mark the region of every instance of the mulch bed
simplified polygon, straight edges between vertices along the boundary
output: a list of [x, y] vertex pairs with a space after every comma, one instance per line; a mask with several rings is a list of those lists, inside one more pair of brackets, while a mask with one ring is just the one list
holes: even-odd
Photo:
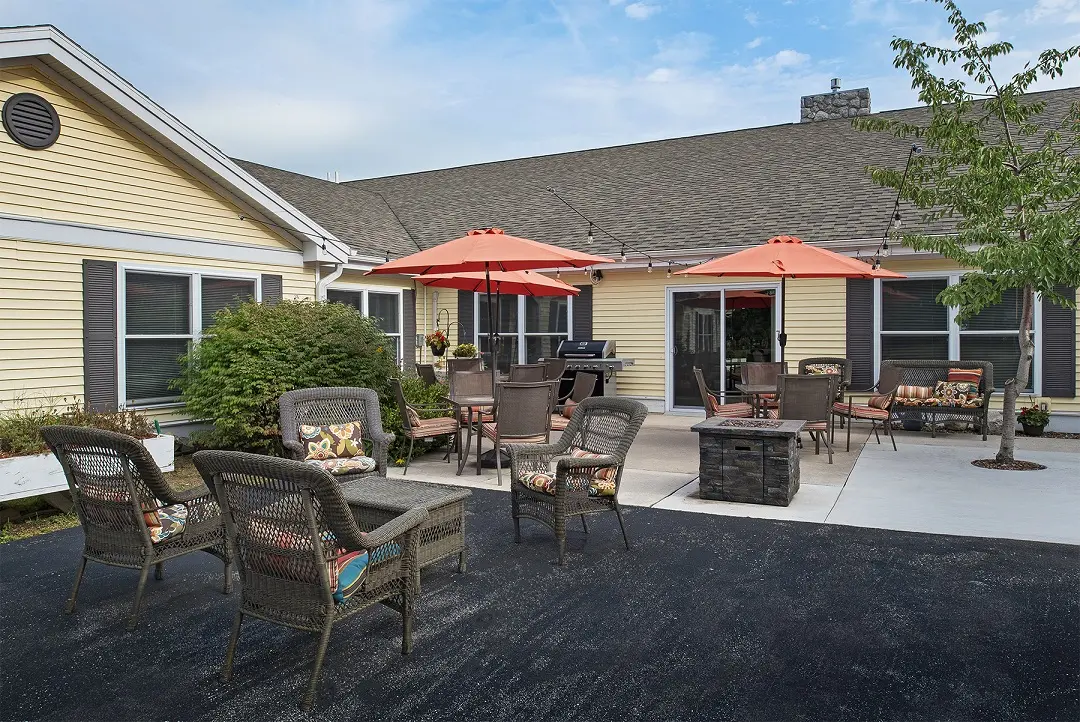
[[1062, 432], [1045, 432], [1042, 435], [1043, 438], [1064, 439], [1076, 440], [1080, 440], [1080, 433]]
[[1019, 460], [1000, 462], [995, 459], [981, 459], [970, 462], [975, 466], [988, 469], [1018, 471], [1045, 470], [1047, 466], [1034, 462]]

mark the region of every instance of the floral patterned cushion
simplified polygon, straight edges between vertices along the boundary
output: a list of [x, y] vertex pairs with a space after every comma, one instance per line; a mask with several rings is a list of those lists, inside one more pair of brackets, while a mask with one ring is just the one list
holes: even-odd
[[[614, 496], [616, 491], [615, 484], [615, 478], [618, 472], [618, 466], [597, 469], [593, 474], [589, 489], [589, 496]], [[570, 452], [571, 458], [598, 458], [604, 455], [586, 451], [582, 449], [571, 447]]]
[[979, 397], [978, 388], [978, 384], [966, 381], [939, 381], [935, 387], [934, 398], [941, 399], [949, 403], [947, 405], [961, 405], [971, 399]]
[[947, 382], [967, 382], [975, 384], [977, 388], [981, 382], [983, 373], [982, 368], [972, 369], [964, 369], [950, 368], [948, 371]]
[[555, 494], [555, 477], [553, 473], [549, 472], [534, 472], [523, 474], [518, 480], [527, 487], [533, 490], [553, 495]]
[[825, 363], [812, 363], [805, 366], [806, 373], [810, 375], [820, 375], [824, 374], [833, 375], [842, 375], [843, 371], [839, 364]]
[[303, 425], [299, 427], [300, 439], [306, 450], [305, 460], [319, 460], [339, 458], [347, 458], [363, 455], [362, 434], [362, 424], [358, 421], [337, 425], [313, 426]]
[[188, 513], [187, 505], [181, 504], [163, 506], [150, 511], [144, 512], [144, 520], [149, 530], [152, 543], [157, 544], [175, 536], [182, 534], [186, 524]]
[[341, 475], [372, 472], [378, 464], [374, 458], [363, 456], [355, 456], [348, 458], [316, 459], [309, 459], [306, 463], [316, 466], [334, 475]]

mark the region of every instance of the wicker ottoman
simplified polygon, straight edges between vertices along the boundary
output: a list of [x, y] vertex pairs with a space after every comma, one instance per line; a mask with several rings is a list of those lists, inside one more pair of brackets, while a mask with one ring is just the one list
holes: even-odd
[[458, 554], [458, 572], [466, 571], [465, 520], [465, 499], [472, 495], [469, 489], [404, 480], [391, 480], [384, 477], [369, 477], [343, 483], [340, 488], [354, 515], [357, 523], [362, 531], [370, 531], [411, 508], [424, 507], [429, 513], [428, 519], [419, 527], [418, 567], [422, 568], [442, 559]]

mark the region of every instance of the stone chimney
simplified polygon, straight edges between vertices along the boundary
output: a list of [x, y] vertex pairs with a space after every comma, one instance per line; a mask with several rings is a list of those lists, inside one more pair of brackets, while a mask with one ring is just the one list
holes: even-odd
[[870, 90], [866, 88], [840, 91], [840, 79], [835, 77], [832, 81], [832, 92], [806, 96], [801, 97], [801, 113], [800, 122], [810, 122], [870, 115], [871, 111]]

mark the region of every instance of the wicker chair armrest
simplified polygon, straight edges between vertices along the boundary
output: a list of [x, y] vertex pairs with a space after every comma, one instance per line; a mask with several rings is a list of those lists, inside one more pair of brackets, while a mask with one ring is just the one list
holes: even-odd
[[511, 458], [512, 463], [515, 458], [522, 460], [536, 460], [549, 461], [554, 456], [563, 452], [559, 444], [523, 444], [503, 444], [501, 447]]
[[293, 460], [303, 460], [306, 454], [303, 444], [301, 442], [287, 439], [282, 439], [283, 446]]
[[387, 522], [372, 531], [367, 533], [361, 537], [361, 546], [368, 550], [373, 550], [400, 537], [409, 531], [414, 530], [428, 518], [428, 511], [422, 507], [415, 507]]
[[214, 501], [213, 495], [208, 487], [200, 481], [197, 485], [188, 489], [181, 490], [177, 490], [173, 485], [169, 485], [170, 491], [169, 498], [163, 500], [170, 504], [178, 504], [182, 503], [186, 504], [202, 500]]
[[572, 470], [587, 469], [599, 469], [620, 466], [622, 463], [619, 458], [611, 455], [600, 455], [600, 456], [588, 458], [564, 457], [559, 458], [556, 465], [556, 469], [557, 475], [561, 475]]

